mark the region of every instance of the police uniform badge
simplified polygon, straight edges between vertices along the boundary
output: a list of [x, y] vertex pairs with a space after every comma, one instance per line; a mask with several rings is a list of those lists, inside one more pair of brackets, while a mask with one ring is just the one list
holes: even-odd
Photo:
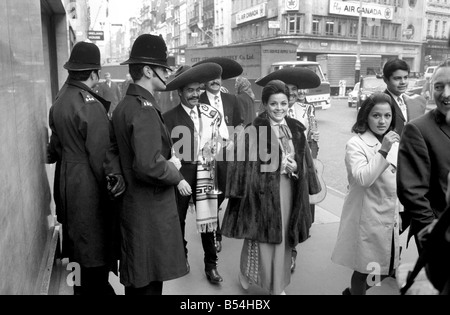
[[81, 91], [81, 96], [82, 94], [83, 99], [86, 104], [93, 103], [97, 102], [97, 101], [92, 95], [85, 91]]
[[145, 99], [142, 97], [138, 97], [138, 99], [140, 102], [143, 108], [144, 107], [153, 107], [153, 104], [149, 101]]

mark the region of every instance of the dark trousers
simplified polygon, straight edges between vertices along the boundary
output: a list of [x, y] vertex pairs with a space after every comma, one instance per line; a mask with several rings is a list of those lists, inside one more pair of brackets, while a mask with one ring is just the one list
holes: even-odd
[[[217, 259], [218, 261], [217, 252], [215, 246], [214, 233], [213, 232], [209, 233], [200, 233], [201, 237], [204, 254], [205, 271], [208, 271], [217, 267]], [[180, 195], [177, 190], [177, 203], [178, 211], [182, 233], [184, 240], [185, 251], [187, 257], [187, 242], [185, 236], [185, 222], [189, 205], [190, 196], [185, 197]], [[197, 164], [184, 164], [181, 169], [181, 172], [184, 178], [190, 185], [192, 189], [193, 193], [193, 199], [195, 203], [196, 182], [197, 178]]]
[[155, 281], [153, 282], [152, 282], [148, 285], [144, 287], [140, 288], [125, 287], [125, 295], [135, 296], [152, 295], [162, 295], [163, 287], [163, 282], [159, 281]]
[[74, 286], [74, 295], [115, 295], [114, 289], [112, 287], [109, 283], [109, 269], [106, 265], [101, 267], [97, 267], [91, 268], [81, 267], [80, 274], [81, 277], [80, 282], [81, 286]]
[[[220, 206], [225, 199], [226, 186], [227, 172], [227, 168], [228, 162], [224, 161], [218, 161], [217, 164], [217, 171], [218, 185], [219, 189], [223, 193], [218, 196], [218, 207], [221, 207]], [[218, 227], [216, 233], [216, 241], [222, 241], [222, 236], [220, 227], [219, 214], [218, 216]], [[223, 212], [227, 209], [222, 209]]]

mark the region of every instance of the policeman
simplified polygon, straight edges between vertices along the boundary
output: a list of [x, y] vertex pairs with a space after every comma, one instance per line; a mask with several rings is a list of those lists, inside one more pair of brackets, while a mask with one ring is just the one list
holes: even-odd
[[117, 144], [112, 146], [105, 166], [108, 174], [112, 171], [110, 161], [114, 161], [119, 155], [127, 188], [121, 204], [120, 217], [121, 238], [120, 281], [125, 287], [125, 295], [162, 295], [163, 282], [184, 276], [188, 271], [176, 201], [175, 189], [192, 194], [191, 188], [179, 171], [181, 164], [180, 160], [173, 155], [172, 142], [161, 113], [161, 108], [154, 98], [155, 92], [165, 90], [169, 67], [167, 63], [168, 54], [166, 45], [162, 37], [145, 34], [138, 37], [133, 45], [129, 60], [123, 63], [129, 65], [129, 72], [134, 82], [130, 84], [125, 97], [115, 110], [112, 118]]
[[[78, 263], [81, 268], [81, 287], [74, 286], [74, 294], [115, 294], [108, 281], [109, 272], [113, 262], [112, 245], [112, 232], [113, 212], [109, 208], [106, 177], [102, 167], [110, 141], [110, 123], [107, 116], [109, 103], [90, 90], [99, 81], [100, 59], [100, 52], [97, 46], [91, 43], [79, 42], [74, 46], [69, 60], [63, 67], [69, 71], [69, 78], [50, 109], [49, 122], [52, 133], [50, 144], [53, 160], [58, 162], [58, 171], [60, 175], [55, 178], [57, 190], [54, 191], [59, 193], [59, 219], [63, 225], [65, 234], [63, 249], [70, 261]], [[120, 195], [125, 188], [121, 174], [109, 174], [118, 183], [111, 189], [114, 195]]]

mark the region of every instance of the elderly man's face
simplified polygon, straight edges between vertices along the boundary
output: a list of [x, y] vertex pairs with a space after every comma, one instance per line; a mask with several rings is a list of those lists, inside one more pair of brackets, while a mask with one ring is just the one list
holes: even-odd
[[440, 67], [435, 73], [432, 79], [433, 84], [433, 88], [434, 98], [438, 109], [442, 114], [447, 115], [450, 111], [450, 67]]
[[112, 81], [111, 80], [111, 75], [109, 74], [105, 74], [105, 80], [108, 82]]
[[191, 83], [183, 88], [179, 94], [182, 103], [186, 106], [190, 108], [193, 108], [199, 104], [199, 100], [201, 92], [202, 92], [200, 83]]

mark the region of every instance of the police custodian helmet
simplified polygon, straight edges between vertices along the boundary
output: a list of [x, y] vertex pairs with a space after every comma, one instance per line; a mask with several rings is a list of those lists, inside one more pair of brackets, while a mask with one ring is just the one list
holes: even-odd
[[100, 50], [96, 45], [92, 43], [82, 42], [78, 42], [73, 48], [69, 59], [64, 66], [64, 68], [70, 71], [78, 71], [99, 70], [101, 69]]
[[135, 64], [145, 64], [163, 67], [167, 69], [170, 69], [168, 62], [169, 53], [166, 44], [164, 40], [161, 36], [157, 36], [149, 34], [143, 34], [138, 37], [133, 44], [129, 59], [120, 65]]

